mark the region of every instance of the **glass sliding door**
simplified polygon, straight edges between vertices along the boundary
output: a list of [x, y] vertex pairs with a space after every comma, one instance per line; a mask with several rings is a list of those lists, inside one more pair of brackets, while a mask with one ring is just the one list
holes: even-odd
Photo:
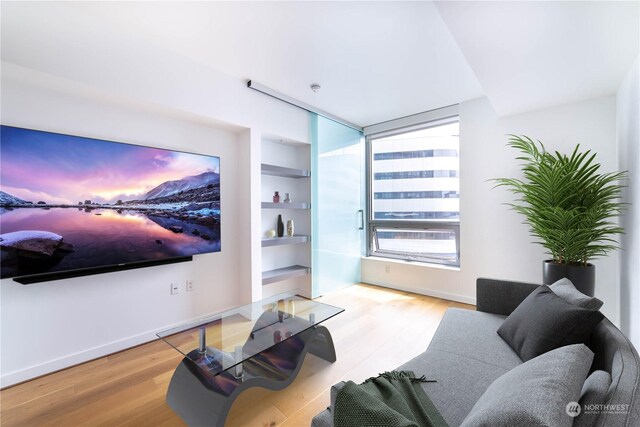
[[362, 132], [310, 112], [311, 116], [312, 148], [312, 217], [312, 295], [316, 297], [360, 281], [361, 275], [361, 257], [364, 252], [364, 199], [364, 145]]

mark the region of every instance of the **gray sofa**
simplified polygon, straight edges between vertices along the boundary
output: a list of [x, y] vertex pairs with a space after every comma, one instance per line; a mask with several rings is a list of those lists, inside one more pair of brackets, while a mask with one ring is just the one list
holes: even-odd
[[[436, 383], [421, 383], [422, 387], [450, 426], [458, 426], [463, 422], [475, 404], [492, 382], [507, 372], [524, 362], [496, 332], [503, 320], [539, 285], [479, 278], [477, 282], [477, 311], [451, 308], [446, 312], [427, 350], [396, 369], [414, 371], [418, 377], [424, 374], [429, 379], [437, 379]], [[606, 317], [594, 329], [589, 346], [594, 353], [591, 371], [602, 370], [610, 374], [611, 380], [609, 387], [604, 389], [606, 396], [600, 403], [626, 409], [622, 411], [598, 411], [587, 419], [582, 414], [573, 420], [573, 425], [616, 426], [640, 426], [640, 361], [637, 352], [626, 337]], [[312, 419], [312, 427], [332, 427], [331, 407]], [[337, 383], [331, 390], [331, 402], [335, 402], [335, 395], [343, 383]]]

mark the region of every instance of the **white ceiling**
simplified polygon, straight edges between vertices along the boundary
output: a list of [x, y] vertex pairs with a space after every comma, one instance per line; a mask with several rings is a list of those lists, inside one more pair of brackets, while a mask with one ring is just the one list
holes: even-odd
[[550, 1], [546, 2], [439, 2], [436, 6], [497, 112], [502, 116], [611, 94], [615, 92], [638, 55], [640, 36], [640, 2], [590, 1], [586, 2]]
[[[122, 37], [167, 50], [233, 76], [253, 80], [360, 125], [367, 125], [487, 95], [500, 114], [509, 114], [614, 93], [638, 54], [639, 2], [441, 2], [155, 2], [77, 2], [15, 3], [2, 1], [2, 60], [28, 66], [38, 54], [39, 67], [46, 70], [48, 61], [63, 61], [65, 55], [83, 55], [94, 46], [105, 47], [113, 35], [113, 49], [123, 49]], [[44, 55], [34, 40], [49, 37], [47, 48], [61, 53]], [[313, 93], [308, 86], [316, 82], [322, 85], [320, 93]]]

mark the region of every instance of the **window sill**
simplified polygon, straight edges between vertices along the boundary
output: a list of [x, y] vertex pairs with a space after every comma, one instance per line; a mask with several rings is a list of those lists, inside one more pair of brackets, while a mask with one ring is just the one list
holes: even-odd
[[363, 256], [362, 259], [365, 260], [373, 260], [371, 261], [390, 263], [405, 265], [412, 265], [421, 267], [441, 269], [451, 271], [460, 271], [460, 267], [451, 266], [447, 265], [432, 263], [421, 261], [409, 260], [405, 260], [375, 256]]

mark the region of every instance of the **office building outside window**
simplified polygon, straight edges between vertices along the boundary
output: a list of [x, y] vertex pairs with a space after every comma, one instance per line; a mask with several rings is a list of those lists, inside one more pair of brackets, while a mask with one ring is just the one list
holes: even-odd
[[459, 227], [460, 221], [459, 196], [459, 125], [457, 116], [406, 129], [367, 138], [369, 158], [369, 255], [379, 256], [459, 266]]

